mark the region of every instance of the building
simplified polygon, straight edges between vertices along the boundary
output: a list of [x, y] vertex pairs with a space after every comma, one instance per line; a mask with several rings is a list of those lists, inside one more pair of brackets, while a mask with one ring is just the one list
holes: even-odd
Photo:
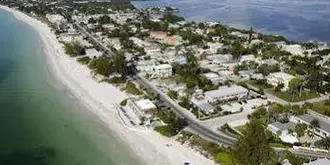
[[[330, 165], [330, 160], [326, 158], [319, 158], [319, 159], [312, 161], [308, 163], [304, 163], [301, 165]], [[281, 165], [292, 165], [287, 159], [281, 163], [283, 164]]]
[[170, 77], [172, 74], [172, 66], [168, 64], [159, 64], [161, 65], [157, 65], [154, 67], [154, 71], [153, 75], [155, 75], [156, 77], [167, 78], [165, 77]]
[[212, 84], [217, 85], [224, 82], [224, 78], [220, 77], [218, 74], [211, 72], [203, 74], [204, 77], [212, 82]]
[[147, 99], [138, 100], [134, 100], [128, 99], [127, 102], [126, 106], [121, 107], [121, 109], [129, 119], [134, 125], [138, 125], [142, 123], [144, 120], [148, 120], [148, 118], [146, 115], [148, 110], [155, 109], [156, 107], [151, 101]]
[[289, 88], [289, 84], [290, 80], [294, 79], [295, 77], [295, 76], [282, 72], [278, 72], [274, 73], [270, 73], [267, 77], [267, 83], [272, 84], [270, 85], [276, 86], [280, 84], [282, 84], [285, 86], [281, 89], [284, 91], [288, 90]]
[[157, 40], [162, 41], [166, 39], [167, 37], [167, 33], [163, 31], [151, 31], [150, 33], [150, 37]]
[[233, 56], [230, 54], [221, 54], [217, 55], [213, 55], [204, 57], [206, 58], [206, 60], [210, 61], [214, 64], [220, 65], [223, 64], [231, 62], [233, 62]]
[[286, 143], [295, 144], [293, 143], [299, 142], [299, 138], [298, 140], [296, 133], [290, 133], [290, 129], [291, 131], [295, 130], [295, 128], [296, 124], [291, 122], [285, 123], [284, 124], [279, 122], [275, 122], [267, 125], [267, 130], [271, 131], [274, 135], [278, 135], [281, 140]]
[[282, 50], [289, 52], [293, 55], [297, 55], [302, 56], [304, 53], [304, 51], [301, 45], [297, 44], [293, 44], [295, 45], [284, 45], [282, 46]]
[[256, 59], [254, 55], [252, 54], [248, 55], [242, 55], [239, 60], [240, 63], [243, 63], [245, 61], [255, 61]]
[[208, 115], [214, 112], [214, 108], [208, 101], [204, 96], [203, 93], [203, 91], [199, 89], [200, 90], [196, 90], [196, 91], [190, 100], [190, 102], [195, 108], [199, 108], [197, 109], [201, 111], [205, 114]]
[[51, 23], [56, 25], [59, 26], [63, 24], [67, 23], [67, 21], [63, 16], [58, 14], [54, 15], [50, 14], [46, 14], [46, 17]]
[[318, 159], [314, 161], [312, 161], [308, 163], [304, 163], [303, 165], [330, 165], [330, 160], [326, 158], [322, 158]]
[[225, 86], [221, 87], [220, 88], [216, 90], [204, 92], [206, 93], [204, 94], [208, 101], [212, 103], [218, 101], [228, 100], [238, 98], [236, 99], [241, 99], [248, 96], [249, 91], [246, 88], [239, 86], [234, 85], [230, 87]]
[[316, 135], [323, 138], [328, 137], [330, 137], [330, 122], [325, 119], [323, 119], [319, 117], [309, 114], [306, 114], [304, 115], [292, 117], [290, 120], [293, 122], [298, 123], [303, 123], [309, 125], [311, 125], [312, 121], [317, 120], [319, 125], [319, 127], [312, 128], [315, 134]]

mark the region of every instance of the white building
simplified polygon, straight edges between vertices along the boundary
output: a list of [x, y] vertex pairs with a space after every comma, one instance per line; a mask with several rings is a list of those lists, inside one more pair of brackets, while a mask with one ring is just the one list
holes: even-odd
[[52, 24], [56, 24], [58, 26], [62, 24], [67, 23], [67, 20], [61, 15], [57, 14], [55, 15], [47, 14], [46, 17]]
[[153, 75], [155, 75], [156, 77], [167, 78], [165, 77], [170, 77], [172, 74], [172, 66], [168, 64], [159, 64], [161, 65], [157, 65], [154, 67], [154, 71]]
[[136, 125], [137, 125], [141, 124], [143, 120], [147, 120], [147, 116], [146, 115], [147, 111], [153, 109], [157, 108], [151, 101], [147, 99], [138, 100], [134, 100], [129, 99], [127, 102], [126, 106], [124, 106], [123, 105], [122, 110], [125, 114], [130, 120], [132, 122]]
[[214, 112], [214, 108], [203, 95], [203, 91], [201, 90], [196, 90], [196, 91], [190, 100], [190, 102], [194, 107], [199, 108], [197, 109], [203, 112], [203, 113], [208, 115]]
[[202, 75], [212, 82], [212, 84], [217, 85], [224, 82], [224, 78], [220, 77], [218, 74], [211, 72], [210, 73], [206, 73]]
[[267, 77], [267, 83], [272, 84], [270, 85], [276, 86], [280, 84], [283, 84], [284, 86], [282, 90], [285, 91], [289, 89], [288, 85], [289, 85], [290, 80], [294, 79], [295, 77], [295, 76], [282, 72], [278, 72], [274, 73], [270, 73]]
[[303, 50], [302, 46], [298, 44], [293, 44], [295, 45], [284, 45], [282, 46], [282, 50], [289, 52], [294, 55], [297, 55], [302, 56], [304, 51]]
[[172, 66], [168, 64], [157, 64], [155, 61], [151, 60], [141, 60], [137, 62], [136, 63], [136, 68], [142, 75], [147, 77], [150, 78], [166, 78], [171, 76], [172, 74]]
[[252, 54], [248, 55], [243, 55], [240, 57], [240, 61], [238, 62], [243, 63], [245, 61], [255, 61], [256, 59], [254, 55]]
[[216, 90], [210, 91], [205, 92], [205, 96], [208, 100], [208, 101], [212, 103], [217, 101], [228, 100], [236, 98], [240, 99], [245, 97], [247, 96], [249, 91], [246, 88], [239, 86], [234, 85], [230, 87], [225, 86], [221, 87], [220, 88]]

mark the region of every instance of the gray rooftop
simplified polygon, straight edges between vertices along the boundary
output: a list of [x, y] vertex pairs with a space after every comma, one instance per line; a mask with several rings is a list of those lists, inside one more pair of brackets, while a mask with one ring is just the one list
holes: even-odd
[[319, 122], [320, 129], [321, 129], [329, 133], [330, 133], [330, 122], [327, 122], [322, 119], [315, 116], [313, 116], [309, 114], [305, 114], [305, 115], [298, 116], [296, 117], [308, 123], [310, 123], [315, 119], [317, 119]]
[[248, 91], [246, 88], [239, 86], [234, 85], [230, 87], [225, 86], [221, 87], [220, 88], [216, 90], [210, 91], [205, 92], [205, 96], [207, 96], [211, 98], [220, 98], [228, 96], [237, 95], [245, 93], [249, 92]]
[[330, 160], [325, 158], [321, 158], [323, 159], [320, 159], [313, 161], [309, 163], [305, 163], [302, 165], [330, 165]]
[[282, 131], [291, 129], [294, 130], [296, 125], [295, 123], [291, 122], [286, 123], [282, 123], [277, 121], [278, 122], [275, 122], [268, 125], [271, 125], [277, 128]]

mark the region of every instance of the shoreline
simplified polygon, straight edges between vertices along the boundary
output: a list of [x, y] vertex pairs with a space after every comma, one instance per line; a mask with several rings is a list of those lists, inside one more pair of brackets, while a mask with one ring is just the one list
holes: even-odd
[[[143, 164], [158, 164], [156, 165], [182, 164], [185, 162], [189, 162], [195, 165], [210, 165], [215, 164], [213, 161], [206, 158], [196, 151], [187, 147], [182, 145], [173, 138], [167, 138], [154, 131], [146, 132], [138, 132], [127, 129], [119, 119], [116, 108], [122, 100], [128, 98], [127, 94], [121, 91], [117, 88], [107, 83], [99, 83], [93, 79], [88, 68], [78, 63], [75, 58], [71, 58], [65, 54], [63, 47], [58, 41], [55, 35], [47, 25], [19, 11], [0, 5], [0, 8], [10, 13], [18, 20], [32, 27], [37, 33], [40, 40], [43, 51], [46, 58], [47, 68], [54, 75], [55, 79], [65, 86], [68, 93], [78, 100], [88, 111], [92, 113], [103, 123], [108, 127], [110, 133], [114, 133], [115, 137], [126, 146], [131, 153], [140, 158]], [[167, 144], [171, 144], [172, 146], [168, 148]]]

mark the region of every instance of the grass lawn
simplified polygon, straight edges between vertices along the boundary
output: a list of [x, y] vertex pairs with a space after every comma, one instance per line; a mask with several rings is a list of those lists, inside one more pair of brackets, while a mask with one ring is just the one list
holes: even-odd
[[219, 152], [221, 153], [217, 154], [216, 159], [216, 161], [222, 163], [224, 165], [233, 165], [233, 158], [231, 154], [227, 152]]
[[242, 133], [246, 128], [246, 125], [243, 125], [239, 126], [233, 128], [240, 132]]
[[272, 85], [268, 84], [267, 83], [255, 80], [250, 80], [252, 81], [248, 81], [246, 82], [247, 84], [252, 86], [258, 89], [260, 90], [258, 91], [264, 91], [262, 90], [272, 88]]
[[143, 93], [138, 89], [134, 83], [130, 82], [129, 81], [126, 85], [125, 90], [126, 92], [134, 95], [142, 95]]
[[317, 112], [325, 115], [330, 116], [330, 100], [328, 100], [326, 101], [318, 102], [313, 104], [313, 108], [312, 109]]
[[283, 148], [287, 149], [288, 148], [292, 148], [292, 146], [286, 145], [279, 143], [271, 143], [271, 145], [270, 143], [271, 147], [279, 148]]
[[268, 90], [268, 92], [277, 97], [289, 102], [297, 102], [306, 100], [314, 98], [319, 97], [319, 94], [316, 92], [306, 91], [302, 91], [301, 96], [299, 96], [299, 94], [294, 95], [293, 99], [292, 96], [292, 94], [286, 91], [284, 92], [280, 91], [282, 92], [276, 92], [273, 90]]

